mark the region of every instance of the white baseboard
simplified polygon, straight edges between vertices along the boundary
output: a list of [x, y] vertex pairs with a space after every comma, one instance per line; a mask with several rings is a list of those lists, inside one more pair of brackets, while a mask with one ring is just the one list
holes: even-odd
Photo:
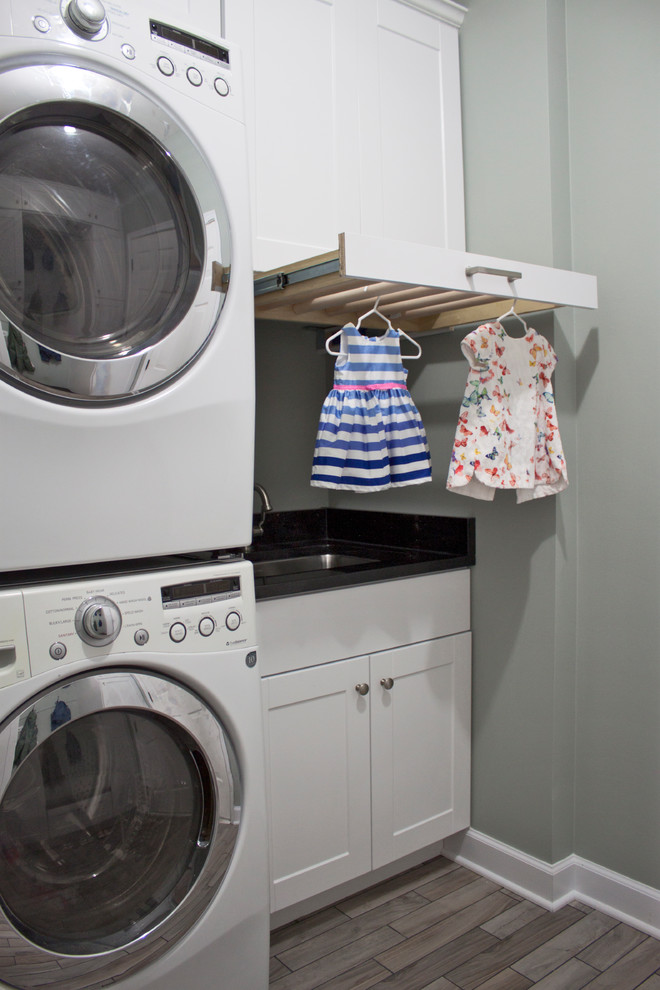
[[551, 911], [557, 910], [572, 900], [578, 900], [660, 939], [660, 891], [573, 855], [555, 864], [549, 864], [475, 830], [471, 829], [444, 840], [443, 852], [447, 857], [495, 881]]

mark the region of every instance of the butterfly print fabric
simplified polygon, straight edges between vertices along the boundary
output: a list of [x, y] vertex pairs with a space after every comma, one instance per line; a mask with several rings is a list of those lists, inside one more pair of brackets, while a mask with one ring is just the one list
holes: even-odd
[[531, 327], [522, 338], [508, 337], [500, 323], [482, 325], [467, 335], [460, 346], [470, 366], [455, 437], [447, 484], [449, 490], [484, 500], [492, 500], [497, 489], [516, 489], [518, 502], [555, 494], [565, 489], [568, 483], [564, 456], [558, 426], [551, 380], [557, 357], [548, 341]]

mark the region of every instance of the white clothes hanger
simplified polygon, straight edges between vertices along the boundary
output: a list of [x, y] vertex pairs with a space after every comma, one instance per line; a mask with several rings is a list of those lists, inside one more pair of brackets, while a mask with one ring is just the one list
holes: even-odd
[[508, 310], [500, 316], [498, 318], [497, 322], [501, 323], [503, 319], [509, 316], [514, 316], [524, 327], [526, 334], [529, 329], [527, 324], [523, 318], [515, 311], [515, 299], [512, 305], [509, 310]]
[[[363, 320], [372, 315], [377, 315], [386, 323], [388, 330], [395, 330], [389, 318], [377, 308], [381, 297], [378, 297], [374, 306], [360, 316], [355, 326], [359, 332]], [[399, 328], [397, 331], [400, 336], [406, 338], [416, 349], [416, 353], [411, 355], [401, 355], [407, 360], [416, 360], [422, 355], [422, 349], [418, 342], [411, 337]], [[328, 353], [334, 356], [341, 352], [332, 350], [329, 345], [337, 337], [342, 333], [343, 327], [331, 335], [326, 341], [325, 347]]]
[[378, 297], [374, 306], [362, 314], [359, 318], [356, 324], [356, 329], [360, 329], [362, 322], [371, 315], [377, 315], [384, 321], [390, 330], [394, 330], [392, 323], [386, 315], [380, 312], [379, 307], [380, 297]]

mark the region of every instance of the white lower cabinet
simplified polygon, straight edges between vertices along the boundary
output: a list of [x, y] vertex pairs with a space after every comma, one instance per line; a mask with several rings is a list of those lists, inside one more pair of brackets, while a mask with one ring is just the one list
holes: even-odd
[[263, 679], [268, 773], [271, 855], [271, 911], [279, 910], [392, 862], [466, 827], [469, 822], [470, 697], [470, 634], [466, 632], [353, 658], [277, 674]]

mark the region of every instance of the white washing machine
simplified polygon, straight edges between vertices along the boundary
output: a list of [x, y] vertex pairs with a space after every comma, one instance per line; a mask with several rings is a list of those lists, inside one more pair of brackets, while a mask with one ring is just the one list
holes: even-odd
[[239, 54], [229, 43], [204, 37], [185, 10], [173, 24], [173, 3], [114, 2], [105, 9], [100, 0], [10, 0], [0, 5], [0, 234], [0, 456], [4, 480], [1, 500], [0, 560], [3, 571], [246, 545], [251, 539], [254, 407], [253, 296], [246, 148]]
[[0, 590], [0, 987], [81, 990], [111, 985], [119, 990], [175, 990], [220, 987], [224, 990], [267, 990], [269, 953], [266, 820], [259, 674], [255, 648], [255, 611], [251, 565], [238, 559], [171, 570], [93, 575], [71, 582]]

